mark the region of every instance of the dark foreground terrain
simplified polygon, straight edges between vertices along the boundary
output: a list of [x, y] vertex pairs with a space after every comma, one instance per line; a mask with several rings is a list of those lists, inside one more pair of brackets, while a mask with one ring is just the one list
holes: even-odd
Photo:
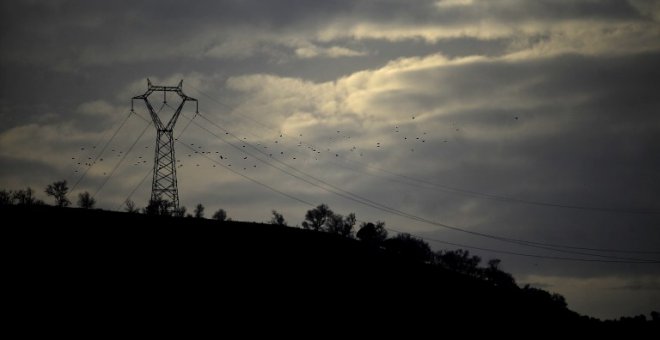
[[[221, 333], [225, 327], [240, 328], [246, 336], [255, 332], [279, 331], [299, 333], [309, 326], [316, 330], [308, 336], [315, 338], [327, 333], [344, 334], [356, 331], [383, 334], [392, 331], [431, 335], [448, 330], [461, 330], [470, 333], [492, 332], [503, 334], [530, 329], [539, 334], [571, 329], [607, 332], [625, 330], [624, 326], [599, 322], [558, 306], [528, 299], [517, 289], [495, 287], [476, 279], [420, 263], [411, 262], [357, 241], [330, 234], [263, 224], [149, 216], [138, 214], [67, 208], [3, 206], [0, 210], [4, 218], [5, 269], [6, 309], [27, 336], [33, 331], [72, 334], [88, 330], [97, 335], [115, 332], [129, 336], [155, 334], [144, 329], [161, 332], [176, 328], [188, 335], [210, 325]], [[138, 326], [142, 331], [122, 332], [117, 330]], [[644, 329], [658, 331], [650, 321]]]

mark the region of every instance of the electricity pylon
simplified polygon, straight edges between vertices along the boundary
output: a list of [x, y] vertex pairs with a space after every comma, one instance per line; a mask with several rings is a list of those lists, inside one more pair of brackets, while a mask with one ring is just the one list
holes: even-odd
[[[188, 101], [194, 101], [196, 104], [196, 113], [198, 113], [198, 103], [197, 99], [189, 97], [182, 92], [182, 79], [177, 86], [163, 86], [153, 85], [148, 78], [148, 89], [144, 94], [133, 97], [131, 103], [131, 110], [133, 110], [133, 101], [137, 99], [141, 99], [145, 102], [157, 131], [151, 198], [153, 201], [164, 200], [168, 202], [170, 209], [179, 209], [179, 202], [176, 173], [176, 164], [173, 133], [174, 127], [184, 105]], [[163, 92], [163, 104], [167, 104], [166, 97], [167, 92], [175, 92], [182, 99], [175, 112], [165, 126], [163, 124], [158, 115], [149, 101], [149, 96], [154, 92]]]

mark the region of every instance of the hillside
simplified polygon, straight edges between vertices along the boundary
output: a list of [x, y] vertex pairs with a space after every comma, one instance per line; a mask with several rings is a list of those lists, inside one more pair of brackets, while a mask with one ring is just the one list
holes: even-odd
[[[454, 327], [458, 324], [471, 323], [511, 326], [519, 325], [600, 327], [598, 323], [564, 308], [531, 300], [516, 289], [497, 288], [475, 279], [420, 263], [410, 262], [382, 250], [369, 247], [358, 241], [329, 234], [263, 224], [184, 218], [164, 218], [137, 214], [68, 208], [3, 206], [1, 212], [7, 222], [4, 227], [9, 251], [9, 271], [12, 285], [24, 301], [17, 307], [27, 313], [38, 306], [39, 313], [57, 315], [74, 308], [71, 317], [86, 319], [89, 313], [104, 313], [118, 309], [128, 319], [164, 314], [198, 315], [203, 318], [218, 314], [200, 311], [223, 311], [239, 318], [304, 320], [357, 323], [372, 317], [386, 325], [392, 320], [399, 324], [430, 324], [436, 327]], [[99, 322], [94, 318], [85, 322]]]

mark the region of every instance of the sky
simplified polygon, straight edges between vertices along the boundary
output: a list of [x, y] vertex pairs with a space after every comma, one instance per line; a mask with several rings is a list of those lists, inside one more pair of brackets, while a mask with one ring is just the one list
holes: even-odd
[[[197, 1], [23, 1], [0, 2], [0, 188], [14, 190], [31, 186], [44, 201], [53, 201], [42, 192], [47, 184], [66, 178], [73, 202], [83, 190], [93, 194], [100, 208], [120, 211], [126, 198], [143, 207], [149, 199], [156, 133], [144, 102], [136, 101], [131, 115], [131, 98], [147, 91], [147, 77], [156, 85], [176, 85], [182, 79], [184, 94], [199, 100], [199, 115], [193, 102], [186, 102], [174, 131], [180, 201], [190, 212], [197, 203], [205, 205], [207, 217], [222, 207], [235, 220], [269, 222], [273, 208], [284, 215], [291, 226], [300, 225], [307, 209], [324, 202], [343, 216], [354, 211], [359, 221], [385, 221], [391, 235], [404, 231], [425, 238], [435, 250], [465, 248], [485, 259], [502, 258], [502, 269], [512, 273], [520, 285], [528, 284], [564, 295], [572, 310], [602, 319], [660, 311], [660, 111], [660, 1], [503, 0]], [[164, 121], [181, 100], [170, 92], [165, 106], [160, 93], [148, 98]]]

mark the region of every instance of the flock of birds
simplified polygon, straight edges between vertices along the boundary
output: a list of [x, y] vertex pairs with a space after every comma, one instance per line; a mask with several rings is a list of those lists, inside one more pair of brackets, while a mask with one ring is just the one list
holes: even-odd
[[[205, 166], [216, 168], [216, 163], [220, 163], [228, 167], [245, 171], [261, 166], [255, 156], [265, 160], [272, 159], [289, 162], [316, 161], [349, 157], [365, 157], [366, 152], [407, 152], [414, 153], [418, 148], [436, 146], [440, 143], [450, 143], [451, 138], [440, 138], [431, 135], [426, 131], [419, 131], [415, 115], [410, 117], [411, 121], [403, 124], [395, 125], [390, 128], [391, 136], [383, 136], [382, 141], [360, 142], [361, 137], [342, 130], [337, 130], [324, 140], [316, 138], [314, 144], [307, 142], [301, 132], [293, 136], [279, 131], [269, 142], [264, 142], [263, 138], [258, 142], [250, 142], [247, 137], [241, 137], [228, 131], [219, 131], [214, 135], [208, 134], [209, 144], [191, 143], [185, 142], [185, 134], [180, 142], [177, 138], [175, 143], [184, 143], [186, 147], [176, 146], [176, 168], [191, 167], [195, 168]], [[153, 168], [154, 149], [153, 142], [144, 137], [143, 144], [135, 150], [124, 149], [117, 146], [107, 147], [101, 155], [98, 146], [80, 146], [78, 152], [72, 156], [74, 176], [82, 176], [94, 165], [103, 165], [102, 169], [108, 169], [124, 158], [129, 166]], [[453, 123], [450, 128], [452, 132], [459, 133], [462, 129]], [[220, 138], [232, 144], [219, 146]], [[109, 171], [102, 171], [103, 176], [107, 176]], [[210, 163], [208, 159], [215, 159]]]

